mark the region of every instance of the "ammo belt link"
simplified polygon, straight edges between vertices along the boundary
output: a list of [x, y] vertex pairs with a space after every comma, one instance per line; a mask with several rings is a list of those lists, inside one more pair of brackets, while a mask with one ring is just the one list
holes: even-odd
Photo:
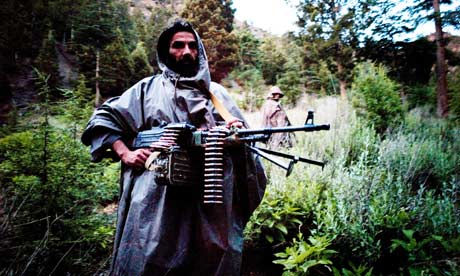
[[209, 130], [205, 146], [204, 171], [204, 179], [203, 202], [205, 204], [223, 204], [223, 155], [225, 134], [225, 130], [220, 127], [215, 127]]

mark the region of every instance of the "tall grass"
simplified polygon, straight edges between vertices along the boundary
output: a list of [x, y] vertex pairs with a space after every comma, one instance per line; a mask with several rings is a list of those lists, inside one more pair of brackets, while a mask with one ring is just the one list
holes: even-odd
[[[460, 246], [458, 242], [460, 231], [460, 212], [458, 207], [460, 202], [460, 149], [459, 128], [445, 121], [426, 116], [421, 110], [410, 111], [395, 129], [381, 138], [372, 127], [358, 119], [354, 111], [348, 104], [333, 97], [319, 98], [305, 97], [295, 109], [286, 110], [293, 125], [304, 124], [307, 108], [316, 109], [315, 124], [330, 123], [332, 130], [312, 133], [296, 133], [297, 143], [292, 149], [284, 149], [285, 152], [313, 159], [327, 160], [328, 164], [322, 171], [320, 167], [297, 163], [293, 172], [287, 179], [284, 171], [278, 167], [263, 161], [270, 180], [264, 200], [252, 218], [245, 232], [248, 241], [264, 241], [269, 235], [268, 244], [279, 250], [299, 246], [305, 246], [306, 242], [295, 239], [299, 233], [305, 236], [319, 235], [333, 241], [330, 246], [338, 253], [328, 257], [334, 262], [312, 271], [320, 272], [326, 268], [349, 269], [356, 264], [371, 268], [377, 274], [398, 273], [416, 268], [427, 273], [437, 269], [446, 273], [459, 267], [449, 265], [460, 259]], [[391, 247], [395, 240], [404, 239], [404, 229], [410, 229], [416, 233], [414, 240], [427, 240], [425, 247], [407, 252], [401, 249], [392, 251]], [[254, 113], [247, 116], [252, 127], [258, 126], [258, 114]], [[458, 245], [448, 250], [441, 242]], [[272, 226], [277, 223], [286, 225], [274, 230]], [[396, 263], [392, 268], [384, 264], [389, 261]], [[428, 239], [434, 234], [440, 239]]]

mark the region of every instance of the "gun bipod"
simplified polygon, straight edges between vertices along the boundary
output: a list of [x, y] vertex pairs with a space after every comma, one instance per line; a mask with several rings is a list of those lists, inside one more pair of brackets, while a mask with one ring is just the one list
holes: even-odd
[[[286, 170], [286, 178], [290, 175], [293, 169], [295, 163], [302, 162], [319, 166], [323, 169], [326, 163], [327, 162], [323, 162], [309, 159], [303, 157], [297, 156], [292, 155], [264, 148], [260, 148], [255, 146], [247, 145], [248, 148], [253, 152], [257, 154], [271, 162]], [[290, 159], [288, 164], [279, 160], [274, 159], [272, 156], [276, 156], [285, 158]]]

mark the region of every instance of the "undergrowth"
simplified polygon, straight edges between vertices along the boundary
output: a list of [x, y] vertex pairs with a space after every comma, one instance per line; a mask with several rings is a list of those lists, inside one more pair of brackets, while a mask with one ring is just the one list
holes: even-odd
[[[315, 166], [298, 163], [290, 176], [285, 179], [285, 173], [281, 168], [264, 161], [270, 181], [263, 201], [250, 221], [245, 231], [247, 247], [259, 245], [253, 241], [263, 242], [275, 251], [272, 261], [283, 266], [286, 275], [382, 275], [419, 272], [437, 275], [458, 275], [460, 220], [459, 204], [460, 200], [460, 153], [459, 127], [453, 123], [427, 116], [422, 110], [411, 110], [391, 131], [379, 136], [370, 124], [365, 123], [344, 103], [336, 102], [339, 116], [331, 120], [332, 127], [329, 132], [297, 134], [297, 145], [284, 151], [318, 159], [325, 159], [329, 162], [324, 169]], [[317, 251], [314, 259], [298, 257], [314, 247], [306, 241], [316, 237], [323, 237], [325, 241], [323, 251]], [[293, 122], [302, 122], [303, 118], [297, 118], [299, 112], [291, 112]], [[319, 108], [331, 99], [323, 98], [316, 103]], [[312, 267], [312, 260], [321, 260]]]

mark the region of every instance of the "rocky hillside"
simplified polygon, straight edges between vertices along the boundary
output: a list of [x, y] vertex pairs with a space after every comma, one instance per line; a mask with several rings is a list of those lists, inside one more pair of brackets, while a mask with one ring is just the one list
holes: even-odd
[[165, 0], [161, 1], [157, 0], [124, 0], [129, 4], [130, 10], [130, 12], [134, 12], [136, 10], [140, 10], [148, 19], [151, 15], [152, 11], [155, 6], [160, 6], [169, 7], [173, 9], [178, 14], [179, 14], [184, 5], [185, 0]]

